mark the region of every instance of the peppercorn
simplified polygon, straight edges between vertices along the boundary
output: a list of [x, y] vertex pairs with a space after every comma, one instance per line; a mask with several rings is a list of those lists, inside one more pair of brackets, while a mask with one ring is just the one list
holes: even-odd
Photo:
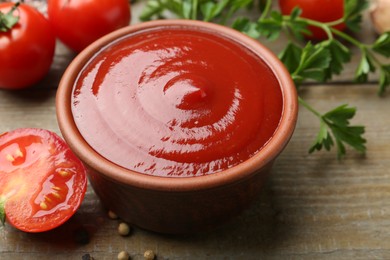
[[122, 236], [127, 236], [129, 235], [131, 230], [130, 226], [126, 223], [123, 222], [119, 224], [118, 229], [118, 233]]
[[151, 260], [155, 259], [155, 254], [152, 250], [148, 250], [144, 252], [144, 259], [147, 260]]
[[111, 219], [118, 219], [118, 215], [114, 212], [110, 210], [108, 212], [108, 217]]
[[128, 260], [130, 257], [129, 253], [125, 251], [121, 251], [118, 255], [118, 257], [117, 255], [118, 260]]

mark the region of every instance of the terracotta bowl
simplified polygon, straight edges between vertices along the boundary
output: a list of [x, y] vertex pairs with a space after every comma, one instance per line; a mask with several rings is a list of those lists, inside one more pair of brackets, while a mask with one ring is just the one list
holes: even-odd
[[[58, 123], [64, 138], [74, 152], [86, 165], [89, 169], [89, 180], [94, 190], [105, 206], [115, 212], [124, 220], [138, 227], [157, 232], [174, 234], [195, 232], [211, 228], [237, 214], [247, 207], [261, 188], [269, 173], [274, 161], [287, 144], [293, 132], [297, 117], [297, 96], [294, 85], [287, 70], [274, 54], [258, 42], [234, 30], [214, 24], [194, 21], [172, 20], [163, 20], [144, 23], [131, 26], [119, 30], [107, 35], [95, 42], [78, 55], [69, 66], [63, 76], [58, 89], [56, 103]], [[255, 155], [249, 159], [227, 170], [203, 176], [178, 178], [170, 177], [159, 177], [142, 174], [128, 170], [113, 163], [101, 156], [90, 147], [79, 132], [72, 115], [71, 106], [71, 98], [73, 85], [80, 71], [83, 67], [98, 50], [122, 36], [129, 35], [145, 30], [156, 28], [163, 28], [174, 26], [182, 28], [205, 29], [228, 38], [248, 48], [267, 64], [279, 82], [283, 100], [282, 116], [278, 128], [268, 143]]]

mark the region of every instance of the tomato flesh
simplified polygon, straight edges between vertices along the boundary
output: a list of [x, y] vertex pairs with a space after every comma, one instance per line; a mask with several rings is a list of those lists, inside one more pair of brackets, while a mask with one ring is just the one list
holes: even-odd
[[86, 170], [82, 163], [72, 152], [63, 140], [55, 134], [49, 131], [41, 129], [24, 129], [19, 129], [0, 135], [0, 198], [3, 202], [8, 223], [21, 230], [28, 232], [40, 232], [52, 229], [60, 225], [72, 216], [79, 207], [85, 194], [87, 185]]
[[[284, 0], [279, 0], [279, 4], [281, 12], [285, 15], [289, 15], [295, 7], [299, 7], [302, 11], [301, 16], [310, 19], [321, 22], [332, 22], [337, 20], [343, 18], [344, 14], [344, 0]], [[309, 30], [311, 31], [312, 35], [307, 35], [307, 38], [320, 40], [325, 39], [328, 37], [325, 31], [317, 27], [309, 26]], [[333, 27], [339, 30], [344, 30], [346, 27], [345, 23], [341, 23]]]

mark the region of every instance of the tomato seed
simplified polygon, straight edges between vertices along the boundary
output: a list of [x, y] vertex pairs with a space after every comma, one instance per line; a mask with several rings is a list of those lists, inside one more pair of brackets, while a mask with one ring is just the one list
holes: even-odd
[[6, 157], [7, 160], [11, 162], [14, 162], [15, 160], [15, 159], [11, 154], [7, 154]]
[[51, 193], [55, 198], [60, 199], [61, 197], [61, 195], [55, 191], [54, 191]]
[[40, 208], [44, 210], [46, 210], [48, 207], [46, 203], [45, 202], [41, 202], [40, 204]]
[[52, 198], [51, 200], [48, 196], [44, 196], [45, 200], [45, 201], [52, 202]]
[[58, 173], [63, 177], [68, 177], [70, 174], [70, 172], [62, 170], [61, 169]]
[[17, 156], [18, 157], [24, 157], [24, 155], [21, 151], [20, 149], [17, 149], [15, 153]]

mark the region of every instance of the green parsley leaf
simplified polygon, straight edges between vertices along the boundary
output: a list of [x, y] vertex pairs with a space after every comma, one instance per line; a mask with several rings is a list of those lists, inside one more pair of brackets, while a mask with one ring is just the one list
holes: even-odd
[[390, 65], [382, 65], [380, 68], [380, 74], [379, 85], [379, 89], [378, 93], [379, 95], [383, 95], [386, 89], [386, 88], [390, 86]]
[[253, 4], [253, 0], [222, 0], [218, 1], [214, 0], [148, 0], [146, 5], [142, 11], [140, 18], [143, 21], [154, 19], [164, 18], [168, 14], [174, 15], [180, 18], [185, 19], [201, 20], [213, 22], [219, 22], [224, 23], [237, 11]]
[[226, 7], [229, 4], [230, 0], [222, 0], [217, 3], [215, 3], [211, 1], [206, 2], [205, 4], [201, 5], [201, 8], [200, 8], [204, 18], [202, 19], [205, 21], [210, 21], [221, 14], [221, 13]]
[[344, 7], [345, 5], [344, 14], [344, 18], [347, 28], [348, 28], [354, 32], [359, 32], [362, 19], [362, 13], [369, 5], [368, 1], [366, 0], [344, 0]]
[[166, 7], [165, 2], [158, 0], [149, 0], [144, 8], [141, 13], [140, 18], [141, 21], [148, 21], [154, 18], [161, 18], [163, 17], [162, 14], [164, 11]]
[[334, 144], [333, 140], [328, 130], [328, 128], [326, 124], [323, 120], [321, 120], [320, 129], [317, 135], [315, 142], [309, 150], [309, 153], [313, 153], [316, 150], [320, 150], [324, 147], [328, 152]]
[[176, 11], [174, 12], [178, 14], [182, 17], [180, 18], [189, 19], [196, 19], [197, 17], [193, 15], [193, 11], [196, 14], [197, 6], [195, 6], [194, 11], [193, 9], [192, 0], [182, 0], [182, 4], [181, 5], [175, 1], [172, 1], [172, 3], [175, 7]]
[[319, 133], [313, 145], [309, 150], [310, 153], [316, 150], [321, 150], [324, 146], [326, 150], [330, 150], [330, 149], [334, 144], [333, 137], [336, 141], [335, 142], [337, 146], [338, 156], [340, 158], [345, 155], [346, 151], [345, 146], [346, 144], [350, 146], [356, 150], [360, 152], [365, 152], [366, 150], [365, 144], [366, 142], [362, 135], [364, 134], [365, 130], [364, 126], [350, 126], [349, 120], [353, 118], [356, 112], [356, 108], [350, 107], [346, 104], [338, 107], [326, 113], [320, 117], [321, 125]]
[[331, 59], [328, 67], [325, 74], [325, 79], [331, 79], [334, 74], [339, 75], [342, 71], [345, 63], [348, 63], [351, 59], [351, 54], [350, 50], [339, 41], [333, 38], [319, 43], [322, 47], [328, 49], [330, 54]]
[[258, 24], [257, 28], [260, 35], [265, 37], [272, 41], [273, 40], [277, 39], [279, 37], [283, 27], [283, 17], [279, 12], [273, 11], [272, 10], [270, 18], [262, 19], [258, 21]]
[[289, 42], [282, 52], [278, 55], [279, 58], [284, 64], [290, 73], [293, 73], [299, 65], [300, 63], [300, 58], [302, 54], [302, 48], [299, 46], [291, 42]]
[[181, 1], [177, 0], [149, 0], [140, 15], [140, 20], [147, 21], [152, 19], [156, 19], [165, 18], [165, 12], [167, 11], [172, 13], [178, 16], [179, 18], [188, 19], [192, 18], [193, 6], [193, 0], [185, 0]]
[[383, 34], [374, 42], [372, 49], [376, 52], [386, 57], [390, 57], [390, 32], [387, 32]]
[[308, 25], [306, 21], [304, 20], [299, 19], [300, 16], [302, 12], [302, 10], [297, 7], [295, 7], [292, 11], [290, 15], [290, 18], [284, 20], [284, 24], [293, 35], [295, 38], [301, 41], [304, 41], [304, 35], [310, 35], [312, 34], [310, 30], [308, 29]]
[[237, 11], [248, 7], [253, 4], [253, 0], [222, 0], [218, 1], [212, 0], [204, 0], [199, 2], [199, 4], [202, 16], [198, 18], [201, 20], [216, 22], [221, 24], [225, 24]]
[[230, 10], [231, 8], [232, 12], [235, 12], [241, 9], [246, 8], [252, 6], [254, 1], [252, 0], [231, 0], [230, 3]]
[[330, 51], [322, 46], [318, 44], [313, 46], [311, 42], [308, 42], [302, 51], [299, 64], [295, 71], [292, 74], [293, 79], [298, 87], [304, 79], [312, 79], [318, 81], [324, 81], [326, 78], [328, 68], [331, 60]]
[[368, 78], [368, 74], [371, 72], [375, 72], [376, 68], [374, 65], [373, 59], [369, 53], [364, 49], [363, 50], [361, 59], [355, 73], [355, 80], [360, 83], [362, 83], [367, 82]]
[[356, 112], [356, 108], [352, 107], [348, 107], [348, 105], [344, 104], [330, 111], [323, 115], [323, 117], [329, 120], [335, 124], [341, 127], [345, 127], [345, 126], [349, 125], [349, 119], [353, 118]]
[[302, 10], [298, 7], [295, 7], [290, 14], [291, 20], [295, 20], [302, 14]]
[[258, 24], [249, 20], [248, 18], [238, 18], [233, 22], [232, 27], [233, 28], [255, 39], [259, 38], [260, 36], [260, 34], [258, 28]]
[[4, 199], [0, 198], [0, 221], [2, 224], [3, 226], [5, 222], [5, 210], [4, 205], [5, 207], [5, 203]]

